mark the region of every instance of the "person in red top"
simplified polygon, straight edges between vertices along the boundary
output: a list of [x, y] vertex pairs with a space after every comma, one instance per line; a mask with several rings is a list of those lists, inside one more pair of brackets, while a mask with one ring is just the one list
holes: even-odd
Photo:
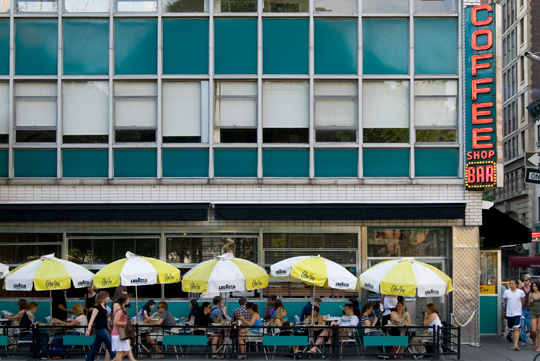
[[129, 317], [129, 313], [126, 310], [126, 305], [129, 304], [129, 297], [123, 294], [118, 297], [118, 305], [120, 306], [116, 311], [114, 315], [113, 328], [111, 333], [112, 343], [112, 349], [116, 352], [116, 356], [115, 361], [120, 361], [127, 355], [130, 361], [136, 361], [133, 355], [129, 339], [123, 340], [120, 337], [119, 332], [119, 328], [125, 328], [127, 324], [127, 318]]

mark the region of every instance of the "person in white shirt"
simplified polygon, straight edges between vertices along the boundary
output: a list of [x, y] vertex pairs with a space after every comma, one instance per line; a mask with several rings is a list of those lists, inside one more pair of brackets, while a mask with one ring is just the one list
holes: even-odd
[[[345, 307], [345, 314], [340, 320], [331, 322], [330, 326], [334, 326], [336, 325], [344, 327], [356, 327], [360, 322], [358, 317], [354, 313], [354, 308], [352, 304], [346, 304]], [[327, 342], [328, 345], [332, 343], [332, 339], [331, 335], [332, 331], [331, 329], [324, 329], [321, 333], [315, 342], [313, 347], [306, 353], [312, 354], [316, 353], [318, 347], [324, 340], [324, 338], [328, 336], [329, 338]], [[352, 333], [352, 329], [345, 329], [350, 337]]]
[[510, 348], [516, 351], [519, 351], [518, 345], [520, 334], [520, 326], [521, 320], [522, 310], [525, 300], [525, 294], [522, 290], [517, 288], [518, 282], [516, 279], [509, 279], [509, 289], [504, 292], [503, 297], [506, 303], [506, 317], [509, 330], [512, 329], [513, 346]]

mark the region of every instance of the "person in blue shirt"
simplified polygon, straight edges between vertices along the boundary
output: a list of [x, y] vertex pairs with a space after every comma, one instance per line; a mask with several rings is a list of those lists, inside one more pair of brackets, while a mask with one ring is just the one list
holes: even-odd
[[318, 307], [320, 307], [322, 300], [322, 299], [317, 297], [313, 299], [313, 303], [312, 305], [312, 302], [307, 302], [305, 306], [303, 308], [300, 315], [300, 322], [304, 322], [306, 317], [311, 315], [312, 313], [313, 305]]
[[213, 322], [220, 322], [228, 319], [228, 317], [226, 311], [226, 307], [224, 307], [223, 302], [223, 298], [219, 296], [217, 296], [213, 298], [213, 304], [211, 312], [209, 316]]

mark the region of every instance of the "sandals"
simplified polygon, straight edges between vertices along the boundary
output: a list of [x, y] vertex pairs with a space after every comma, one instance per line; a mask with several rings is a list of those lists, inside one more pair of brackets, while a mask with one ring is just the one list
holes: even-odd
[[517, 347], [512, 347], [514, 346], [510, 347], [510, 349], [515, 351], [519, 351], [521, 350]]

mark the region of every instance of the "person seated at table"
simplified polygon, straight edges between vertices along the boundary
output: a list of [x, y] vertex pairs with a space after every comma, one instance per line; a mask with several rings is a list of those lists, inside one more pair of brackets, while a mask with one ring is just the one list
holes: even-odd
[[73, 313], [73, 310], [67, 308], [67, 302], [65, 294], [65, 290], [56, 290], [52, 292], [52, 318], [58, 318], [56, 319], [66, 320], [69, 316], [69, 314]]
[[[75, 304], [72, 308], [73, 313], [75, 314], [76, 318], [68, 321], [66, 321], [54, 318], [52, 320], [53, 324], [64, 326], [88, 326], [88, 320], [86, 314], [85, 316], [84, 307], [80, 304]], [[80, 328], [75, 328], [71, 331], [79, 334], [84, 335], [85, 331], [86, 331], [85, 327], [78, 327]]]
[[[200, 326], [205, 328], [200, 328], [195, 330], [194, 333], [196, 335], [202, 335], [206, 334], [208, 330], [208, 326], [212, 324], [213, 320], [209, 317], [212, 310], [212, 305], [208, 302], [203, 302], [201, 306], [198, 311], [197, 315], [194, 321], [194, 327]], [[208, 339], [211, 340], [212, 358], [223, 358], [216, 354], [217, 350], [217, 345], [222, 343], [223, 337], [223, 333], [219, 332], [214, 332], [208, 336]]]
[[[19, 311], [14, 314], [2, 313], [10, 322], [10, 326], [18, 326], [22, 317], [27, 311], [28, 303], [26, 299], [19, 299], [18, 303], [18, 307]], [[9, 328], [7, 332], [9, 337], [8, 336], [8, 341], [9, 347], [7, 348], [16, 348], [14, 335], [18, 332], [16, 328]]]
[[270, 322], [272, 322], [275, 317], [277, 310], [281, 307], [283, 307], [283, 303], [281, 299], [276, 299], [274, 302], [274, 311], [272, 312]]
[[[44, 326], [45, 324], [41, 322], [35, 320], [35, 314], [37, 311], [38, 305], [34, 302], [30, 302], [25, 313], [23, 315], [21, 319], [19, 324], [21, 332], [19, 338], [21, 340], [32, 340], [32, 333], [31, 328], [33, 325], [37, 325]], [[49, 341], [48, 334], [43, 333], [39, 333], [38, 336], [40, 340], [41, 348], [41, 353], [42, 357], [46, 357], [48, 350], [48, 343]]]
[[419, 336], [414, 337], [415, 342], [412, 346], [413, 353], [425, 353], [426, 349], [423, 343], [424, 341], [427, 342], [433, 341], [433, 332], [434, 328], [443, 326], [440, 317], [440, 313], [436, 305], [432, 303], [426, 304], [426, 309], [424, 315], [423, 325], [428, 328], [422, 331]]
[[[360, 302], [357, 297], [350, 297], [347, 304], [351, 304], [353, 307], [353, 314], [359, 318], [359, 320], [361, 315], [360, 308]], [[344, 315], [346, 314], [344, 308], [340, 306], [342, 310]]]
[[267, 301], [265, 307], [264, 315], [264, 319], [269, 321], [272, 318], [275, 311], [275, 309], [274, 305], [276, 300], [277, 300], [277, 296], [273, 295], [269, 295], [271, 296], [268, 296]]
[[213, 322], [216, 323], [228, 320], [229, 318], [227, 314], [227, 309], [224, 305], [222, 296], [215, 296], [213, 299], [213, 304], [212, 309], [210, 315], [209, 315]]
[[143, 322], [148, 319], [151, 319], [156, 313], [152, 314], [152, 312], [155, 308], [155, 301], [151, 300], [149, 300], [141, 309], [137, 314], [137, 321]]
[[300, 317], [300, 322], [304, 322], [306, 318], [312, 314], [312, 308], [315, 306], [319, 308], [322, 302], [322, 299], [317, 297], [318, 298], [314, 298], [313, 303], [310, 301], [308, 301], [302, 310], [299, 319]]
[[287, 322], [287, 311], [285, 307], [279, 306], [276, 310], [273, 320], [271, 323], [273, 326], [277, 326], [278, 329], [274, 329], [274, 333], [278, 333], [281, 335], [288, 335], [292, 334], [292, 326], [294, 326], [294, 322]]
[[[163, 330], [169, 330], [175, 326], [176, 322], [172, 314], [168, 310], [168, 304], [164, 301], [160, 301], [157, 306], [157, 310], [160, 318], [156, 320], [150, 319], [143, 320], [146, 325], [163, 326]], [[155, 358], [163, 358], [164, 356], [160, 353], [161, 351], [158, 345], [157, 346], [158, 335], [153, 335], [149, 333], [146, 337], [148, 344], [150, 348], [155, 348], [156, 352]]]
[[[252, 336], [252, 337], [261, 335], [262, 320], [258, 312], [258, 306], [251, 302], [247, 302], [246, 307], [246, 311], [250, 316], [249, 320], [245, 318], [242, 314], [238, 314], [238, 318], [242, 323], [243, 326], [249, 326], [252, 328], [240, 328], [239, 331], [239, 336], [238, 336], [240, 352], [241, 354], [245, 353], [246, 348], [245, 343], [246, 337]], [[245, 358], [245, 355], [240, 355], [239, 359]]]
[[[354, 306], [351, 304], [346, 304], [344, 309], [346, 314], [337, 321], [332, 321], [329, 326], [354, 327], [359, 324], [359, 319], [354, 313]], [[316, 353], [319, 345], [324, 341], [325, 337], [329, 337], [327, 343], [329, 346], [332, 342], [332, 329], [324, 329], [316, 340], [313, 347], [306, 352], [312, 354]], [[344, 329], [344, 333], [340, 331], [340, 335], [343, 336], [347, 335], [348, 337], [352, 336], [353, 330], [351, 329]]]
[[193, 325], [195, 319], [198, 312], [199, 306], [198, 301], [194, 299], [192, 299], [189, 304], [190, 310], [188, 317], [181, 317], [180, 320], [182, 321], [186, 321], [188, 324]]
[[374, 310], [373, 303], [369, 302], [362, 307], [361, 313], [361, 317], [360, 322], [364, 329], [364, 333], [367, 335], [383, 335], [382, 331], [376, 329], [375, 327], [378, 322], [378, 317], [374, 315]]
[[[315, 338], [319, 337], [319, 336], [323, 330], [322, 328], [315, 328], [312, 326], [324, 326], [326, 322], [326, 318], [319, 314], [320, 308], [317, 306], [313, 306], [312, 311], [309, 312], [313, 312], [313, 318], [311, 313], [305, 318], [304, 325], [310, 327], [305, 329], [305, 335], [310, 337], [310, 333]], [[294, 346], [294, 353], [297, 354], [301, 351], [299, 346]]]
[[[400, 301], [401, 302], [397, 302], [395, 309], [391, 312], [390, 317], [390, 321], [392, 325], [401, 326], [409, 326], [411, 322], [410, 321], [410, 316], [406, 309], [404, 303]], [[397, 336], [401, 335], [401, 330], [396, 328], [390, 328], [390, 335]]]

